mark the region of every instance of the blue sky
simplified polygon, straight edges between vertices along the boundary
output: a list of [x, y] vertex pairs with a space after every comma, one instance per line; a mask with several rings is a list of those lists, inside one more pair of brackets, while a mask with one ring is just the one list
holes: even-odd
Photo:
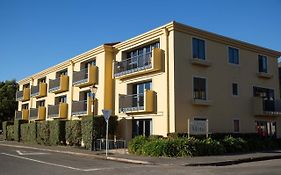
[[95, 47], [107, 42], [111, 42], [122, 41], [167, 23], [173, 20], [216, 33], [276, 50], [281, 51], [281, 0], [181, 0], [166, 1], [164, 0], [142, 0], [138, 1], [128, 0], [119, 1], [115, 0], [100, 1], [88, 0], [49, 0], [45, 1], [41, 0], [0, 0], [0, 81], [11, 79], [15, 79], [19, 80]]

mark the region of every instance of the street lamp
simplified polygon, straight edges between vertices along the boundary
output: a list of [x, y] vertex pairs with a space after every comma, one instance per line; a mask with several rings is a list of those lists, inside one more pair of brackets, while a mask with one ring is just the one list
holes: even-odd
[[92, 104], [92, 114], [94, 117], [94, 104], [95, 96], [97, 92], [97, 87], [93, 85], [92, 87], [91, 85], [91, 90]]
[[[97, 86], [96, 88], [93, 84], [93, 86], [91, 86], [90, 91], [91, 89], [92, 104], [91, 103], [92, 107], [91, 110], [92, 108], [92, 114], [94, 118], [94, 106], [95, 108], [94, 104], [95, 96], [97, 92]], [[96, 137], [95, 136], [94, 131], [92, 131], [92, 144], [91, 149], [92, 151], [96, 150], [95, 145], [96, 141]]]

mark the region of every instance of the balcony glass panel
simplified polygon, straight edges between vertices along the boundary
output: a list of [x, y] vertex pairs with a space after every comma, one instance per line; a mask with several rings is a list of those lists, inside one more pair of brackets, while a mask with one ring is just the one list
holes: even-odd
[[32, 120], [33, 119], [37, 119], [38, 117], [38, 108], [31, 108], [30, 110], [30, 114], [29, 119]]
[[49, 83], [49, 92], [50, 92], [54, 91], [59, 90], [60, 86], [60, 78], [56, 78], [58, 79], [50, 80]]
[[35, 96], [39, 95], [39, 86], [31, 86], [31, 95], [32, 97]]
[[87, 100], [82, 100], [84, 101], [73, 101], [72, 104], [72, 115], [76, 115], [87, 114], [87, 108], [88, 110], [87, 105]]
[[144, 108], [144, 94], [142, 93], [138, 94], [126, 95], [121, 95], [119, 98], [120, 106], [119, 111], [121, 112], [134, 111], [143, 110]]
[[48, 117], [53, 118], [54, 117], [58, 117], [59, 113], [59, 105], [49, 105], [48, 108]]
[[73, 85], [83, 83], [88, 81], [88, 68], [86, 68], [81, 70], [77, 72], [74, 72], [73, 74]]
[[152, 52], [150, 52], [140, 55], [133, 56], [130, 58], [119, 62], [115, 62], [114, 67], [114, 73], [115, 77], [124, 75], [143, 70], [148, 69], [152, 67], [151, 60], [152, 56]]

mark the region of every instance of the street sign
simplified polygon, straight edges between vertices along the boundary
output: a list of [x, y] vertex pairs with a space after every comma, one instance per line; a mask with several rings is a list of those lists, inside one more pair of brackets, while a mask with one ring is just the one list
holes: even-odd
[[112, 112], [111, 110], [102, 110], [103, 115], [106, 122], [108, 122], [109, 119]]
[[103, 109], [102, 112], [104, 116], [104, 118], [106, 122], [106, 158], [108, 154], [108, 125], [110, 116], [112, 112], [111, 110], [107, 110]]
[[208, 137], [208, 129], [209, 131], [208, 123], [208, 119], [204, 120], [192, 120], [188, 119], [188, 135], [192, 134], [193, 135], [202, 135], [206, 134], [206, 137]]

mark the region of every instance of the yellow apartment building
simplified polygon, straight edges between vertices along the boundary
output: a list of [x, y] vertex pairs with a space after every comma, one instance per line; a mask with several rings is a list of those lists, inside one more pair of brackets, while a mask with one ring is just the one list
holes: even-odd
[[265, 136], [274, 136], [281, 137], [281, 104], [279, 91], [278, 70], [278, 59], [281, 55], [280, 52], [258, 46], [184, 25], [173, 21], [165, 25], [130, 39], [122, 42], [105, 44], [74, 57], [66, 61], [19, 81], [19, 90], [16, 95], [19, 106], [15, 114], [15, 119], [23, 119], [31, 121], [60, 119], [65, 120], [78, 120], [87, 115], [102, 115], [102, 109], [112, 109], [112, 114], [118, 116], [118, 123], [117, 138], [128, 140], [137, 135], [165, 135], [175, 132], [189, 132], [189, 121], [208, 121], [208, 133], [258, 133]]

